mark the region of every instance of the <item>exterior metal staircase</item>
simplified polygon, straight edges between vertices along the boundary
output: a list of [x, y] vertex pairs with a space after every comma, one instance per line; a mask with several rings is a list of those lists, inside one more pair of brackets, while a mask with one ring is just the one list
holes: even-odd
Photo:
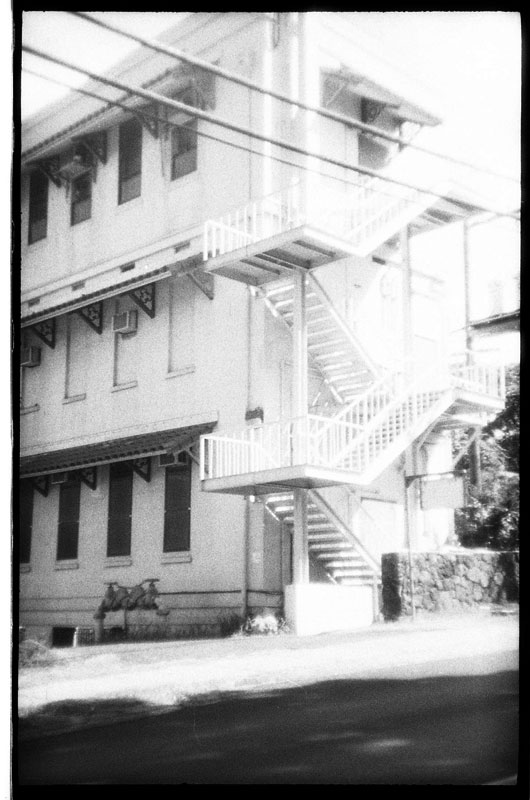
[[[376, 588], [380, 581], [380, 569], [378, 564], [346, 524], [339, 517], [319, 492], [313, 490], [308, 493], [307, 517], [308, 521], [308, 542], [310, 557], [321, 564], [333, 583], [351, 586], [370, 586]], [[277, 519], [289, 527], [293, 527], [294, 517], [294, 502], [292, 493], [286, 492], [267, 496], [266, 507]]]
[[[378, 368], [355, 335], [337, 312], [331, 300], [313, 274], [307, 273], [306, 313], [309, 357], [321, 372], [332, 394], [339, 403], [344, 404], [349, 403], [357, 395], [365, 390], [378, 376]], [[260, 293], [273, 314], [283, 320], [288, 327], [292, 328], [293, 316], [294, 282], [288, 279], [267, 285]]]

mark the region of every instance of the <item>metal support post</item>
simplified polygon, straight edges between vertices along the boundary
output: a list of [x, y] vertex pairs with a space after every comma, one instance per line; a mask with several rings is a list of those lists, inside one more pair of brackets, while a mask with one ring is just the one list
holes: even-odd
[[293, 544], [293, 584], [305, 584], [309, 582], [309, 564], [308, 541], [307, 512], [307, 489], [301, 488], [294, 488], [294, 521]]
[[[303, 418], [307, 415], [308, 403], [306, 299], [306, 277], [304, 272], [297, 270], [294, 274], [293, 356], [293, 418], [298, 419]], [[309, 565], [307, 519], [307, 490], [303, 488], [294, 488], [293, 578], [294, 583], [307, 583], [309, 579]], [[295, 444], [294, 454], [297, 463], [303, 463], [306, 459], [306, 426], [296, 422], [294, 426]]]

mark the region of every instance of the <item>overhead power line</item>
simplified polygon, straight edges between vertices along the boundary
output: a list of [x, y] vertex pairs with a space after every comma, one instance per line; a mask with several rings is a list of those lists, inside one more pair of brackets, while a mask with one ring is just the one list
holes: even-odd
[[[196, 129], [196, 134], [200, 137], [217, 142], [231, 148], [237, 149], [258, 157], [267, 158], [290, 167], [321, 176], [345, 184], [346, 180], [336, 175], [332, 175], [321, 170], [270, 154], [266, 156], [263, 152], [252, 149], [246, 145], [236, 143]], [[129, 113], [134, 113], [134, 109], [117, 100], [112, 100], [91, 91], [78, 87], [74, 87], [67, 83], [24, 67], [23, 71], [36, 77], [67, 88], [74, 92], [102, 101], [109, 107], [115, 106]], [[185, 128], [188, 123], [180, 123], [152, 113], [142, 109], [142, 116], [154, 122], [176, 128]], [[379, 195], [395, 199], [395, 193], [371, 187], [371, 191]], [[360, 188], [364, 185], [348, 179], [348, 185]]]
[[88, 21], [107, 30], [132, 40], [145, 47], [206, 71], [252, 90], [318, 115], [341, 123], [378, 137], [387, 141], [399, 144], [437, 158], [505, 180], [517, 182], [516, 178], [489, 169], [452, 156], [448, 154], [444, 154], [410, 141], [406, 138], [390, 133], [376, 126], [370, 125], [322, 107], [312, 105], [262, 86], [239, 75], [196, 57], [174, 47], [171, 47], [160, 42], [123, 29], [113, 23], [96, 18], [85, 12], [77, 11], [66, 12]]
[[478, 211], [487, 212], [500, 216], [515, 216], [512, 212], [493, 209], [474, 202], [469, 203], [447, 195], [438, 193], [425, 187], [420, 187], [386, 175], [382, 176], [376, 171], [311, 151], [281, 139], [256, 132], [250, 129], [214, 115], [201, 109], [196, 108], [140, 87], [133, 87], [115, 79], [100, 75], [94, 72], [70, 63], [65, 60], [24, 44], [21, 50], [74, 71], [84, 74], [95, 81], [121, 90], [131, 95], [136, 95], [152, 103], [156, 103], [176, 111], [183, 112], [232, 131], [284, 149], [289, 150], [305, 157], [319, 160], [337, 167], [375, 178], [381, 181], [447, 201], [468, 210], [471, 206]]

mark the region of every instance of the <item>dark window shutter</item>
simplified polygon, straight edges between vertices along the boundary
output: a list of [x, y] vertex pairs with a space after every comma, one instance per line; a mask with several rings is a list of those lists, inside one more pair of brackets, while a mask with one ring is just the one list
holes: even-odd
[[79, 515], [80, 507], [80, 495], [81, 485], [79, 481], [69, 483], [60, 485], [57, 560], [76, 559], [78, 554]]
[[190, 516], [191, 494], [191, 463], [166, 468], [164, 531], [164, 552], [171, 552], [186, 551], [190, 549]]
[[74, 225], [91, 218], [92, 177], [91, 173], [87, 172], [76, 179], [72, 182], [71, 224]]
[[37, 170], [30, 175], [29, 200], [29, 227], [28, 242], [31, 244], [46, 237], [47, 233], [48, 197], [48, 178], [41, 171]]
[[21, 564], [26, 564], [30, 562], [33, 518], [33, 506], [34, 490], [31, 481], [27, 480], [21, 480], [19, 488], [19, 559]]
[[133, 473], [132, 462], [118, 462], [110, 465], [109, 484], [109, 503], [108, 526], [107, 557], [130, 555], [131, 549], [132, 496], [133, 482]]
[[187, 121], [184, 127], [176, 128], [172, 128], [171, 141], [171, 180], [181, 177], [194, 171], [197, 169], [197, 119]]
[[141, 191], [142, 142], [142, 125], [138, 120], [132, 119], [120, 126], [119, 133], [119, 204], [123, 203], [140, 195]]

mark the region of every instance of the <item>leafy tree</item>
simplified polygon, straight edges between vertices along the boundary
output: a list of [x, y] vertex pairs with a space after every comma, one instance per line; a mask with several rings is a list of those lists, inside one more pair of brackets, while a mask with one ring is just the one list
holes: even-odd
[[[484, 547], [502, 550], [517, 549], [519, 545], [519, 418], [520, 379], [519, 366], [508, 369], [506, 379], [507, 391], [505, 409], [483, 429], [480, 440], [481, 476], [480, 487], [470, 486], [469, 506], [455, 513], [455, 528], [461, 544], [468, 547]], [[471, 470], [471, 459], [468, 452], [459, 465], [464, 469]], [[456, 450], [462, 446], [466, 433], [455, 438]]]

